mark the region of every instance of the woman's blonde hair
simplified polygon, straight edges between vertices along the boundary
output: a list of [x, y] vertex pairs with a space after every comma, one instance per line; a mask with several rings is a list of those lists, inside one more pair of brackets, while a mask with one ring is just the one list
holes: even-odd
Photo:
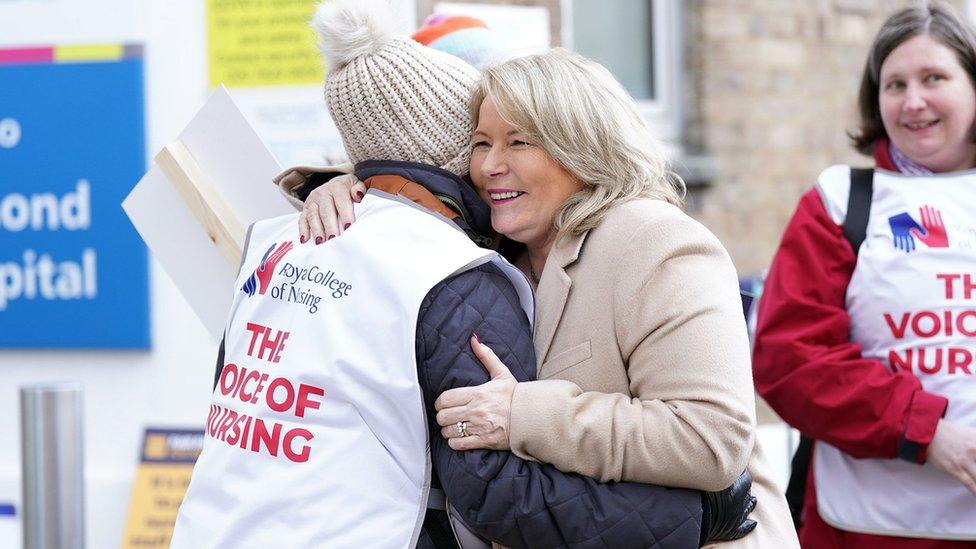
[[560, 47], [545, 53], [513, 59], [487, 69], [473, 91], [470, 106], [471, 118], [477, 126], [481, 104], [489, 97], [503, 119], [525, 134], [582, 183], [584, 189], [570, 198], [556, 214], [554, 222], [558, 237], [584, 232], [597, 226], [612, 205], [637, 198], [660, 199], [680, 207], [684, 191], [684, 182], [668, 169], [659, 144], [644, 122], [632, 98], [602, 65]]

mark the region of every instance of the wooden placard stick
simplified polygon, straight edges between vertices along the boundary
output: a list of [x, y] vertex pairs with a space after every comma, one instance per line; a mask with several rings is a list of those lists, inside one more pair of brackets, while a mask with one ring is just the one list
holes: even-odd
[[225, 201], [218, 194], [215, 188], [207, 179], [187, 148], [178, 140], [165, 145], [156, 156], [155, 160], [207, 234], [228, 262], [235, 268], [239, 266], [242, 256], [245, 231], [241, 224]]

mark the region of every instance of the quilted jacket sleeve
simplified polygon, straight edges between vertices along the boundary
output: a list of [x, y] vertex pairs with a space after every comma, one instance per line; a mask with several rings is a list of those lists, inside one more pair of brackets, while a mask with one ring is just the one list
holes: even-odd
[[632, 483], [601, 483], [579, 475], [560, 472], [552, 466], [523, 460], [509, 452], [485, 451], [456, 452], [450, 449], [436, 424], [433, 403], [440, 393], [450, 388], [483, 384], [490, 378], [469, 347], [470, 334], [477, 333], [511, 369], [518, 381], [533, 380], [536, 366], [529, 324], [518, 304], [514, 289], [497, 268], [488, 264], [448, 280], [433, 288], [420, 310], [417, 344], [418, 372], [428, 414], [433, 465], [448, 498], [472, 530], [496, 542], [513, 547], [698, 547], [702, 512], [699, 492]]

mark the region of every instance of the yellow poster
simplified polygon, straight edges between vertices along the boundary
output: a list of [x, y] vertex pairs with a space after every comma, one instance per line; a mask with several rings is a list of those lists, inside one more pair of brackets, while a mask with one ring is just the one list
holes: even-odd
[[190, 479], [194, 464], [202, 448], [203, 430], [167, 429], [150, 429], [145, 432], [141, 459], [134, 479], [129, 511], [121, 545], [123, 549], [165, 548], [169, 547], [176, 517]]
[[324, 72], [321, 58], [317, 50], [315, 34], [309, 23], [318, 0], [206, 0], [209, 83], [212, 88], [222, 83], [228, 87], [245, 87], [316, 84], [323, 82]]

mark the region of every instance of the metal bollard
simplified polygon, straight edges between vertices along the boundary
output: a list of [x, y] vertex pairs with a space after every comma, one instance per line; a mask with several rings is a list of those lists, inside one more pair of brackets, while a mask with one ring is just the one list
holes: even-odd
[[23, 549], [80, 549], [84, 547], [84, 478], [83, 453], [83, 391], [81, 383], [66, 382], [38, 384], [20, 387], [21, 411]]

